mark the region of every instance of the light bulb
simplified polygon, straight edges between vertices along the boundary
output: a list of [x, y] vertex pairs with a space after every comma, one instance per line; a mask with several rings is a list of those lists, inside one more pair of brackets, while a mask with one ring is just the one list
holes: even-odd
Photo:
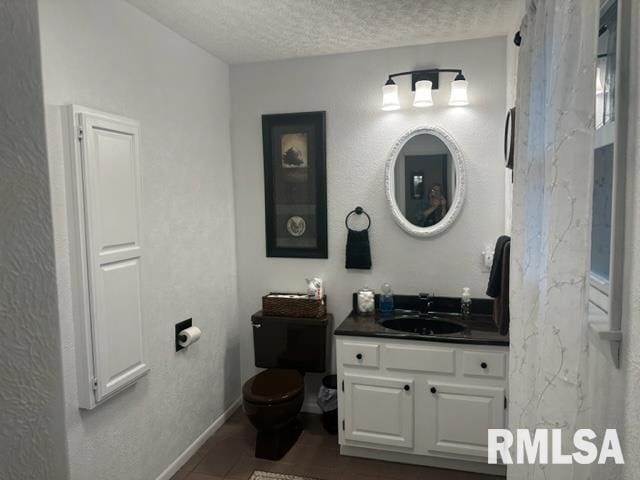
[[428, 107], [433, 105], [432, 92], [432, 82], [428, 80], [423, 80], [415, 82], [415, 90], [413, 106], [421, 108], [424, 107]]
[[400, 108], [398, 93], [398, 86], [392, 81], [394, 80], [389, 79], [386, 84], [382, 87], [383, 95], [382, 110], [389, 111], [396, 110]]

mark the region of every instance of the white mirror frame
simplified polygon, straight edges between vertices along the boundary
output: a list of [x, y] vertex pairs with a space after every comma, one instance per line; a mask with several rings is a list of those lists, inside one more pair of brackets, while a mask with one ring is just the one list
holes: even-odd
[[[466, 175], [463, 154], [455, 139], [446, 130], [436, 126], [431, 127], [421, 126], [409, 130], [400, 137], [393, 146], [387, 160], [385, 172], [385, 190], [388, 203], [395, 221], [404, 231], [416, 237], [425, 238], [437, 236], [444, 232], [452, 225], [459, 215], [466, 195]], [[456, 190], [448, 212], [440, 222], [430, 227], [419, 227], [407, 220], [399, 208], [395, 196], [395, 167], [398, 155], [407, 142], [416, 136], [425, 134], [432, 135], [438, 138], [446, 145], [450, 152], [454, 163], [456, 178]]]

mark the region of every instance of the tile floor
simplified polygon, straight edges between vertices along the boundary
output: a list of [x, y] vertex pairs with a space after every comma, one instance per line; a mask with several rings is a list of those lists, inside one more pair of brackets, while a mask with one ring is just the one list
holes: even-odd
[[349, 457], [340, 455], [336, 436], [327, 434], [322, 427], [319, 415], [302, 414], [305, 429], [294, 446], [283, 459], [277, 462], [254, 458], [255, 431], [240, 408], [194, 455], [176, 474], [171, 480], [218, 480], [227, 479], [246, 480], [256, 470], [305, 476], [323, 480], [502, 480], [505, 478], [446, 470]]

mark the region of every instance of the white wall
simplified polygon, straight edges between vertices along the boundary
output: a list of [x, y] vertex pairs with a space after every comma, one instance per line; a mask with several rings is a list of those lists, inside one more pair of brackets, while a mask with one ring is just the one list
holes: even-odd
[[[63, 353], [64, 380], [71, 479], [121, 479], [154, 479], [240, 395], [239, 344], [230, 136], [229, 67], [121, 0], [40, 0], [40, 12], [44, 86], [51, 174]], [[141, 124], [142, 206], [143, 240], [146, 249], [142, 267], [144, 350], [150, 373], [131, 388], [90, 412], [78, 410], [69, 259], [74, 253], [69, 251], [66, 203], [70, 185], [65, 178], [61, 105], [75, 103], [137, 119]], [[174, 351], [174, 323], [190, 317], [204, 330], [201, 341], [180, 354]]]
[[640, 209], [640, 5], [636, 2], [631, 2], [629, 6], [631, 13], [629, 22], [630, 48], [630, 63], [629, 67], [630, 81], [627, 178], [626, 191], [627, 195], [626, 216], [624, 299], [623, 315], [622, 370], [625, 376], [624, 382], [619, 382], [620, 386], [624, 385], [624, 418], [618, 421], [621, 426], [626, 463], [623, 469], [623, 479], [630, 480], [637, 478], [640, 467], [640, 458], [637, 454], [640, 449], [640, 276]]
[[64, 479], [66, 475], [66, 459], [63, 414], [62, 373], [57, 304], [54, 249], [45, 132], [39, 45], [37, 4], [35, 0], [26, 0], [18, 2], [0, 2], [0, 63], [2, 71], [0, 75], [0, 479]]
[[[502, 156], [502, 133], [505, 108], [506, 59], [505, 38], [488, 39], [236, 66], [231, 66], [232, 116], [232, 139], [236, 206], [240, 309], [239, 316], [242, 333], [242, 374], [244, 380], [254, 372], [250, 315], [260, 309], [260, 296], [272, 290], [304, 290], [304, 277], [319, 275], [325, 279], [330, 310], [339, 324], [350, 311], [351, 293], [366, 284], [377, 290], [383, 282], [390, 282], [396, 292], [412, 294], [430, 290], [442, 295], [459, 295], [463, 286], [469, 286], [474, 296], [483, 296], [488, 274], [481, 271], [481, 253], [486, 243], [493, 243], [504, 227], [504, 174]], [[309, 111], [327, 110], [327, 151], [329, 260], [265, 258], [263, 163], [261, 127], [261, 114]], [[385, 162], [393, 143], [407, 130], [418, 125], [439, 125], [452, 133], [459, 143], [465, 156], [469, 181], [467, 198], [459, 219], [447, 233], [435, 239], [416, 239], [405, 234], [395, 223], [386, 204], [383, 187]], [[461, 108], [446, 107], [451, 77], [443, 75], [440, 90], [434, 92], [435, 107], [428, 109], [405, 109], [395, 112], [381, 112], [381, 88], [389, 74], [416, 67], [462, 68], [469, 82], [470, 106]], [[370, 234], [373, 263], [372, 271], [345, 270], [344, 263], [346, 233], [343, 217], [357, 205], [362, 205], [372, 218]], [[399, 79], [402, 105], [411, 104], [408, 79]]]

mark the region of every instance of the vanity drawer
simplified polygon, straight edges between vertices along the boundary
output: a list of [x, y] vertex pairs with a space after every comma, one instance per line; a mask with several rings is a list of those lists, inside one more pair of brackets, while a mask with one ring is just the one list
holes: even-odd
[[464, 351], [462, 365], [463, 371], [463, 375], [468, 376], [488, 377], [497, 378], [505, 378], [506, 374], [506, 353], [496, 352], [468, 351]]
[[448, 374], [455, 374], [455, 350], [448, 348], [426, 347], [395, 345], [384, 345], [384, 364], [388, 369]]
[[379, 353], [380, 345], [373, 343], [359, 342], [343, 341], [341, 350], [342, 354], [340, 360], [343, 365], [370, 367], [379, 367]]

